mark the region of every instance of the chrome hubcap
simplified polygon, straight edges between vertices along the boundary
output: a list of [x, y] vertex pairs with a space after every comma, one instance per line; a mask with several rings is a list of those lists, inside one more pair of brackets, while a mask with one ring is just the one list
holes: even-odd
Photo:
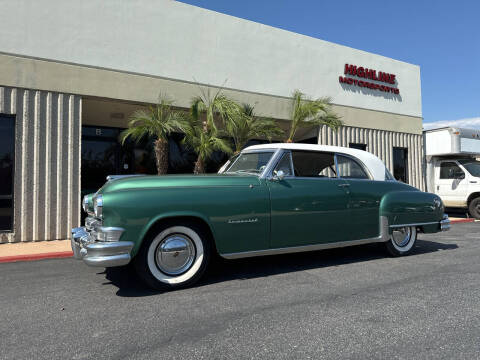
[[188, 270], [191, 266], [195, 258], [195, 247], [191, 239], [185, 235], [181, 234], [172, 234], [162, 240], [158, 247], [157, 246], [155, 257], [158, 268], [164, 273], [168, 275], [178, 275]]
[[397, 246], [402, 247], [406, 246], [409, 242], [411, 238], [411, 231], [409, 227], [405, 227], [407, 228], [399, 228], [394, 230], [392, 234], [392, 236], [393, 240]]

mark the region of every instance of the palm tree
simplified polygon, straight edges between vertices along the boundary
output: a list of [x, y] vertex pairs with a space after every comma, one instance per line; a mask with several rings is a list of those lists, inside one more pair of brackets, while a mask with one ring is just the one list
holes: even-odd
[[226, 133], [233, 138], [235, 149], [235, 153], [239, 153], [244, 147], [248, 141], [248, 140], [259, 137], [266, 138], [271, 141], [273, 137], [283, 135], [284, 131], [278, 127], [274, 120], [261, 118], [257, 117], [254, 112], [254, 106], [247, 104], [243, 104], [241, 109], [242, 111], [241, 116], [239, 116], [226, 123]]
[[205, 131], [212, 131], [217, 132], [218, 130], [215, 121], [215, 116], [216, 114], [220, 115], [220, 119], [224, 125], [229, 121], [236, 118], [241, 115], [240, 106], [234, 101], [221, 93], [221, 88], [212, 96], [209, 89], [206, 91], [200, 88], [200, 95], [192, 99], [191, 108], [191, 115], [195, 120], [199, 120], [202, 116], [202, 114], [205, 115], [205, 121], [202, 122], [202, 126]]
[[198, 118], [191, 117], [188, 122], [184, 123], [182, 129], [185, 135], [183, 142], [193, 150], [198, 156], [195, 163], [194, 172], [196, 174], [205, 173], [205, 163], [211, 156], [214, 151], [221, 151], [231, 155], [232, 151], [230, 144], [224, 139], [218, 137], [218, 132], [213, 129], [205, 129], [205, 124]]
[[328, 97], [321, 98], [314, 100], [309, 99], [303, 93], [298, 90], [295, 90], [292, 95], [293, 99], [292, 105], [291, 124], [289, 135], [286, 142], [292, 142], [298, 128], [312, 126], [325, 125], [335, 130], [342, 125], [342, 123], [339, 116], [332, 112], [331, 107], [331, 99]]
[[232, 149], [228, 141], [219, 137], [219, 130], [215, 122], [217, 115], [224, 127], [232, 127], [232, 122], [242, 115], [240, 107], [236, 102], [221, 93], [222, 89], [218, 89], [215, 94], [211, 94], [209, 89], [205, 90], [200, 87], [200, 95], [192, 99], [191, 108], [191, 118], [187, 125], [182, 129], [185, 134], [184, 142], [188, 145], [196, 152], [198, 157], [195, 164], [194, 173], [196, 174], [205, 172], [205, 163], [211, 156], [214, 151], [222, 151], [228, 154], [232, 154]]
[[158, 175], [166, 174], [168, 170], [168, 137], [171, 133], [182, 129], [184, 124], [187, 120], [187, 114], [183, 112], [174, 109], [172, 105], [174, 101], [167, 99], [165, 96], [161, 96], [158, 103], [154, 106], [149, 106], [147, 110], [136, 110], [129, 119], [128, 128], [122, 132], [121, 137], [122, 144], [124, 144], [127, 138], [131, 137], [134, 141], [138, 142], [146, 136], [154, 138], [154, 149]]

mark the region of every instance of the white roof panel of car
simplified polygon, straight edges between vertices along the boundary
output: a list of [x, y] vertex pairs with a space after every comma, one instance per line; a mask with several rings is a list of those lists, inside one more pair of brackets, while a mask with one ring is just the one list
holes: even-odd
[[382, 181], [386, 180], [386, 171], [384, 163], [376, 156], [366, 151], [351, 148], [334, 146], [310, 144], [294, 143], [273, 143], [269, 144], [255, 145], [245, 148], [242, 152], [254, 150], [271, 149], [279, 149], [296, 150], [313, 151], [332, 152], [349, 155], [359, 160], [367, 167], [374, 179]]

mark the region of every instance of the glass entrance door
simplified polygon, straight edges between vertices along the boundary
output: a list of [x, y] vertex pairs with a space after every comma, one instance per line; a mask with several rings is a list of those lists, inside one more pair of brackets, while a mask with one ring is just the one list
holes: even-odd
[[13, 182], [15, 142], [15, 117], [10, 115], [4, 115], [0, 114], [0, 231], [13, 231]]
[[[131, 150], [127, 147], [122, 147], [119, 141], [119, 136], [122, 129], [117, 128], [82, 126], [82, 133], [81, 170], [81, 197], [87, 194], [96, 192], [106, 181], [106, 177], [110, 175], [127, 174], [132, 173], [131, 168]], [[86, 215], [82, 210], [82, 223]]]
[[82, 153], [81, 182], [82, 196], [96, 191], [104, 184], [108, 175], [119, 174], [119, 166], [120, 146], [118, 142], [119, 129], [83, 126], [82, 129]]
[[407, 183], [408, 174], [407, 173], [408, 166], [407, 161], [408, 157], [407, 148], [395, 147], [393, 149], [393, 159], [394, 175], [395, 179], [402, 182]]
[[103, 139], [99, 140], [89, 139], [84, 139], [82, 142], [82, 192], [88, 193], [95, 192], [100, 186], [104, 184], [108, 175], [112, 175], [117, 173], [117, 169], [118, 155], [117, 142]]

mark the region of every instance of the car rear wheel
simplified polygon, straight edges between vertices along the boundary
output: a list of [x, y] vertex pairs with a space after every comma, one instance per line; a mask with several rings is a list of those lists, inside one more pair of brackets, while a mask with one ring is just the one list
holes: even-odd
[[390, 236], [390, 239], [385, 244], [388, 251], [391, 255], [396, 256], [403, 256], [409, 254], [412, 250], [416, 241], [417, 236], [417, 232], [416, 227], [412, 226], [412, 227], [395, 228]]
[[480, 197], [477, 197], [470, 201], [469, 208], [469, 214], [476, 219], [480, 219]]
[[194, 284], [204, 273], [210, 259], [210, 254], [211, 250], [210, 241], [207, 235], [200, 227], [193, 223], [181, 223], [179, 224], [162, 226], [145, 239], [140, 250], [135, 259], [135, 267], [138, 274], [147, 285], [155, 289], [165, 290], [185, 287]]

